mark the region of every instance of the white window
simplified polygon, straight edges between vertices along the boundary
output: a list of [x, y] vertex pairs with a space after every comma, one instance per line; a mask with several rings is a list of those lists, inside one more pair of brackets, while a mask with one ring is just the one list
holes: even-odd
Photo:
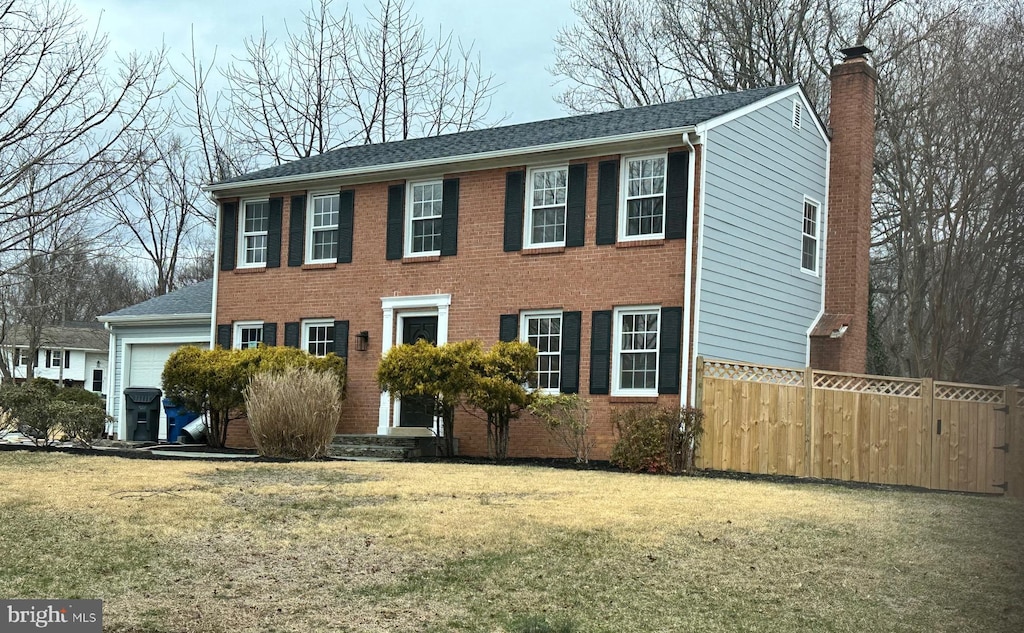
[[69, 368], [70, 364], [70, 353], [63, 354], [61, 350], [47, 350], [47, 368], [60, 368], [63, 362], [64, 368]]
[[792, 127], [798, 130], [801, 129], [803, 108], [800, 98], [793, 99], [792, 120]]
[[234, 325], [234, 343], [233, 347], [236, 349], [246, 349], [258, 347], [263, 340], [263, 322], [254, 322], [236, 322]]
[[248, 267], [265, 266], [267, 257], [268, 234], [269, 224], [269, 200], [248, 201], [244, 203], [240, 221], [239, 260], [242, 267]]
[[624, 159], [623, 180], [623, 206], [624, 211], [621, 215], [620, 238], [624, 240], [663, 238], [664, 234], [664, 217], [667, 156], [663, 154], [658, 156], [649, 156]]
[[529, 387], [556, 394], [560, 387], [561, 336], [562, 316], [561, 312], [531, 312], [522, 314], [520, 339], [537, 348], [536, 367], [536, 374]]
[[410, 183], [408, 212], [406, 254], [414, 256], [439, 255], [441, 249], [442, 201], [443, 181]]
[[22, 348], [18, 348], [14, 351], [16, 356], [15, 361], [16, 365], [27, 366], [29, 358], [29, 353], [27, 349]]
[[803, 207], [802, 242], [801, 269], [806, 272], [816, 274], [818, 269], [818, 248], [820, 224], [819, 215], [820, 206], [818, 202], [805, 197]]
[[565, 246], [565, 230], [567, 187], [567, 167], [556, 168], [539, 168], [531, 170], [529, 176], [529, 190], [528, 194], [529, 206], [525, 221], [526, 247]]
[[338, 229], [340, 198], [338, 193], [319, 195], [312, 195], [310, 199], [307, 221], [307, 233], [306, 240], [307, 246], [306, 261], [313, 263], [333, 262], [337, 260], [338, 236]]
[[657, 388], [660, 312], [658, 307], [647, 306], [639, 307], [619, 308], [615, 310], [614, 339], [614, 350], [612, 362], [613, 384], [613, 395], [657, 396]]
[[333, 320], [312, 320], [303, 322], [303, 348], [307, 350], [311, 355], [318, 356], [324, 356], [335, 349], [334, 343], [335, 331]]

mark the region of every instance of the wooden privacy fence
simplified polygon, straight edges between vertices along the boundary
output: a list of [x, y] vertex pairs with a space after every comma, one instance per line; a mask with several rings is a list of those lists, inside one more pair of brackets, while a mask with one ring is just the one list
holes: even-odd
[[698, 359], [697, 405], [705, 411], [705, 433], [699, 447], [697, 465], [702, 468], [912, 486], [945, 490], [1008, 494], [1024, 498], [1024, 389], [961, 384], [921, 379], [882, 377]]

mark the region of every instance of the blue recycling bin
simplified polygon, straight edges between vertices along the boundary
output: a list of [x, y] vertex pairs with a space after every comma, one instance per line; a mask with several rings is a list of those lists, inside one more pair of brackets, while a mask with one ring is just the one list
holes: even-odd
[[198, 418], [200, 414], [176, 405], [169, 399], [163, 398], [162, 403], [166, 414], [167, 422], [167, 441], [171, 443], [178, 443], [179, 437], [182, 429], [188, 424]]

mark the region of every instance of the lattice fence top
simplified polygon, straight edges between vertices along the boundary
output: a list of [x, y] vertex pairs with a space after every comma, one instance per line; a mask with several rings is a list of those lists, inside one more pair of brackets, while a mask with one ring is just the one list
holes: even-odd
[[803, 386], [804, 371], [800, 370], [711, 360], [704, 363], [704, 377], [757, 382], [793, 386]]
[[912, 397], [921, 397], [921, 380], [881, 377], [876, 378], [872, 377], [840, 374], [814, 372], [814, 387], [835, 390], [854, 392], [875, 393], [885, 395]]
[[1005, 402], [1006, 388], [1000, 388], [961, 384], [936, 382], [934, 386], [934, 397], [940, 399], [984, 403], [1001, 404]]

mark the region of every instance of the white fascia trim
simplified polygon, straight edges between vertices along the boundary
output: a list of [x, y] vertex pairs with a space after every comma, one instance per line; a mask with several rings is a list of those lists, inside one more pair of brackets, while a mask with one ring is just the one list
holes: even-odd
[[805, 112], [811, 114], [810, 118], [813, 122], [815, 128], [826, 144], [830, 142], [827, 132], [822, 125], [816, 111], [809, 102], [801, 86], [796, 85], [741, 108], [737, 109], [705, 122], [697, 126], [698, 134], [703, 130], [709, 130], [747, 115], [766, 106], [797, 95], [803, 103]]
[[684, 135], [683, 140], [690, 149], [691, 155], [688, 168], [687, 213], [686, 240], [687, 248], [685, 252], [684, 273], [683, 321], [682, 355], [680, 381], [680, 392], [683, 401], [681, 405], [693, 405], [687, 386], [690, 374], [691, 356], [690, 343], [692, 335], [690, 326], [692, 310], [693, 262], [696, 249], [693, 239], [694, 214], [698, 211], [703, 211], [694, 201], [694, 193], [696, 173], [696, 148], [689, 140], [688, 135]]
[[214, 349], [216, 342], [216, 318], [218, 302], [219, 280], [219, 275], [221, 260], [223, 254], [221, 251], [221, 229], [223, 206], [214, 199], [217, 209], [215, 225], [215, 252], [214, 265], [213, 288], [211, 310], [209, 317], [210, 322], [210, 349]]
[[[697, 264], [694, 281], [695, 287], [693, 294], [693, 308], [695, 316], [693, 320], [693, 354], [691, 360], [691, 372], [696, 378], [696, 370], [699, 351], [700, 307], [700, 301], [702, 286], [703, 252], [705, 219], [707, 210], [706, 203], [707, 184], [706, 173], [710, 155], [709, 146], [709, 135], [707, 129], [698, 129], [702, 151], [702, 160], [700, 180], [701, 184], [699, 206], [701, 211], [698, 226], [698, 235], [696, 240], [697, 256]], [[688, 396], [689, 401], [695, 405], [695, 401], [697, 385], [695, 379], [691, 385]]]
[[99, 317], [99, 320], [109, 326], [132, 325], [160, 325], [164, 324], [171, 325], [185, 324], [194, 325], [209, 324], [212, 320], [211, 314], [197, 313], [189, 313], [187, 314], [153, 315], [131, 315], [116, 317]]
[[372, 165], [350, 169], [344, 169], [284, 176], [247, 181], [204, 185], [201, 190], [215, 194], [222, 191], [241, 190], [256, 186], [276, 185], [344, 177], [350, 177], [370, 174], [379, 175], [381, 181], [388, 180], [387, 174], [412, 169], [434, 167], [444, 167], [446, 172], [462, 171], [463, 169], [451, 169], [452, 165], [495, 159], [523, 156], [540, 153], [591, 147], [671, 136], [677, 136], [694, 130], [693, 126], [630, 133], [597, 138], [582, 139], [535, 146], [505, 149], [478, 153], [400, 162], [387, 165]]
[[825, 298], [827, 279], [828, 217], [828, 203], [830, 196], [830, 180], [831, 148], [830, 144], [826, 144], [826, 153], [824, 169], [825, 179], [825, 194], [824, 199], [820, 204], [819, 212], [821, 216], [820, 233], [822, 237], [820, 242], [821, 246], [819, 254], [821, 258], [820, 268], [821, 296], [820, 309], [807, 330], [806, 342], [805, 367], [811, 367], [811, 333], [826, 311]]

